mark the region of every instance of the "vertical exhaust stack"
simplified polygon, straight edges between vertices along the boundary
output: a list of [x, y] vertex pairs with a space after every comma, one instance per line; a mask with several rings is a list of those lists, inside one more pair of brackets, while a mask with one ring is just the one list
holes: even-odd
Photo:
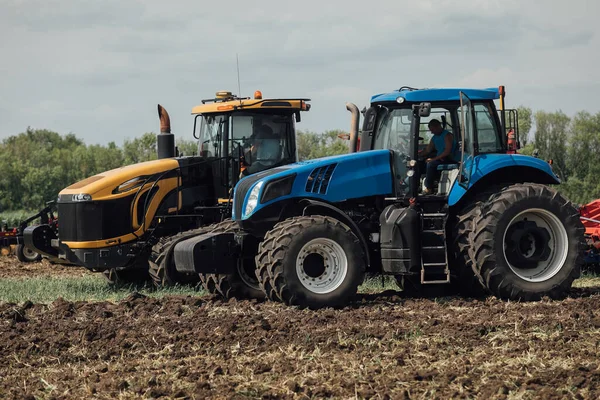
[[359, 133], [360, 113], [357, 106], [352, 103], [346, 103], [347, 110], [351, 112], [352, 118], [350, 127], [349, 140], [349, 152], [353, 153], [357, 151], [358, 135]]
[[171, 133], [170, 118], [166, 110], [158, 103], [158, 113], [160, 120], [160, 132], [157, 136], [157, 151], [158, 159], [169, 158], [175, 157], [175, 142], [174, 135]]

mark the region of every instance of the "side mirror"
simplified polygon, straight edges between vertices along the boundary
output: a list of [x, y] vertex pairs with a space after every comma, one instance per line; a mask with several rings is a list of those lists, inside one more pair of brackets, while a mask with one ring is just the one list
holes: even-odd
[[419, 117], [429, 117], [431, 113], [431, 103], [425, 102], [418, 104], [412, 107], [417, 108], [418, 113]]
[[295, 119], [296, 123], [297, 123], [301, 122], [301, 118], [300, 111], [295, 111]]

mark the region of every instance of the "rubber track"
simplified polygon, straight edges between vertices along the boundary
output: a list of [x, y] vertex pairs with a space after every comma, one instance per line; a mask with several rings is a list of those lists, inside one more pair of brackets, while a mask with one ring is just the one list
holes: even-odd
[[[180, 242], [199, 235], [212, 232], [215, 230], [225, 228], [236, 224], [230, 220], [226, 220], [219, 223], [202, 227], [187, 231], [181, 232], [175, 235], [162, 237], [157, 244], [152, 247], [152, 254], [149, 258], [149, 273], [154, 283], [158, 287], [171, 286], [177, 283], [191, 283], [189, 282], [176, 282], [177, 278], [169, 275], [166, 270], [167, 262], [172, 262], [172, 256], [175, 245]], [[208, 290], [208, 286], [204, 288], [214, 295], [215, 291]]]
[[[277, 299], [288, 305], [295, 305], [304, 306], [300, 299], [296, 298], [292, 292], [287, 288], [286, 282], [284, 277], [283, 260], [293, 238], [303, 230], [315, 224], [328, 224], [334, 227], [340, 228], [349, 233], [355, 236], [351, 229], [337, 220], [333, 218], [321, 216], [306, 216], [304, 217], [296, 217], [282, 221], [277, 224], [265, 235], [265, 239], [261, 243], [256, 257], [258, 273], [257, 273], [262, 290], [272, 298]], [[361, 249], [360, 241], [356, 238], [355, 245]], [[338, 306], [341, 304], [331, 304], [331, 306]], [[263, 274], [266, 268], [267, 274]], [[358, 287], [357, 283], [355, 293]]]
[[[501, 298], [528, 301], [537, 300], [541, 297], [546, 296], [555, 299], [563, 298], [569, 291], [573, 280], [578, 277], [583, 260], [584, 241], [580, 241], [577, 258], [575, 264], [567, 278], [544, 293], [533, 293], [521, 290], [505, 280], [501, 269], [496, 267], [496, 255], [493, 249], [494, 243], [494, 236], [497, 222], [504, 212], [513, 204], [520, 200], [531, 197], [548, 198], [559, 202], [563, 208], [568, 207], [572, 209], [573, 213], [569, 215], [568, 220], [563, 222], [568, 234], [578, 233], [583, 237], [583, 228], [577, 210], [563, 197], [557, 192], [539, 184], [528, 183], [508, 186], [501, 191], [491, 196], [487, 202], [481, 203], [476, 208], [473, 223], [474, 228], [471, 234], [469, 254], [475, 272], [480, 280], [493, 292]], [[569, 232], [570, 226], [575, 227], [576, 232]]]

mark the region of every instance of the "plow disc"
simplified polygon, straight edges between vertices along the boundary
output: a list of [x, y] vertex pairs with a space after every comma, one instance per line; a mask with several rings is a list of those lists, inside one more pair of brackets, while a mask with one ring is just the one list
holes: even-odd
[[585, 234], [587, 246], [585, 254], [585, 261], [587, 265], [598, 267], [600, 266], [600, 199], [583, 206], [579, 209], [581, 217], [581, 220], [586, 230]]

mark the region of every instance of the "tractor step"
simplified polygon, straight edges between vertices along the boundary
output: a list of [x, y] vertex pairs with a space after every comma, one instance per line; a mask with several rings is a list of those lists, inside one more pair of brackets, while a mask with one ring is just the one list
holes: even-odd
[[421, 228], [421, 232], [427, 235], [422, 235], [421, 250], [421, 284], [445, 284], [450, 282], [450, 272], [448, 266], [448, 262], [446, 236], [446, 220], [448, 216], [447, 213], [431, 212], [429, 213], [422, 213]]

